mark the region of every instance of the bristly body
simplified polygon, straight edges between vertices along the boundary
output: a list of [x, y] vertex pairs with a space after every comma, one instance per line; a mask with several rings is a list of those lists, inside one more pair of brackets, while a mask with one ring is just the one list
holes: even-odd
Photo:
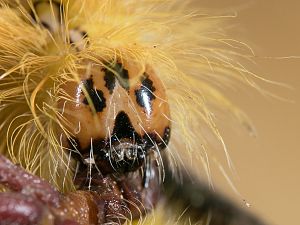
[[[88, 164], [95, 159], [93, 145], [103, 150], [99, 165], [94, 161], [97, 166], [102, 167], [109, 160], [122, 161], [131, 159], [133, 155], [139, 158], [129, 165], [122, 163], [108, 164], [107, 174], [116, 169], [127, 172], [139, 167], [146, 159], [139, 148], [160, 149], [166, 148], [163, 153], [175, 176], [190, 161], [202, 162], [202, 169], [209, 174], [209, 149], [204, 132], [206, 127], [224, 147], [227, 158], [226, 148], [214, 121], [212, 109], [219, 109], [232, 114], [243, 124], [249, 127], [246, 117], [219, 92], [218, 85], [228, 86], [232, 80], [252, 85], [251, 79], [252, 75], [236, 59], [244, 55], [236, 52], [237, 48], [248, 49], [245, 45], [225, 37], [221, 30], [222, 18], [198, 13], [191, 9], [188, 4], [181, 1], [143, 0], [92, 0], [78, 1], [74, 0], [50, 1], [2, 1], [0, 11], [0, 111], [0, 152], [29, 171], [47, 180], [62, 192], [67, 193], [76, 189], [73, 179], [78, 170], [77, 155]], [[165, 173], [160, 151], [156, 151], [157, 162], [160, 168], [161, 181], [164, 180]], [[130, 154], [124, 153], [123, 149], [130, 150]], [[117, 107], [108, 103], [118, 103]], [[117, 140], [121, 136], [125, 141]], [[125, 136], [130, 131], [131, 137]], [[107, 129], [103, 131], [103, 123]]]

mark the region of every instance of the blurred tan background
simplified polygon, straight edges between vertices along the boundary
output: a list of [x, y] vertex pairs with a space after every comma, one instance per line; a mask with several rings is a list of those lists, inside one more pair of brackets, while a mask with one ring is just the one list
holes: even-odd
[[[198, 7], [210, 8], [217, 11], [238, 12], [237, 17], [229, 21], [235, 25], [230, 34], [236, 39], [244, 41], [252, 47], [257, 56], [257, 65], [249, 67], [256, 72], [271, 80], [282, 82], [293, 87], [293, 90], [260, 83], [262, 87], [288, 100], [295, 101], [291, 103], [264, 97], [252, 89], [248, 89], [244, 92], [227, 92], [228, 96], [247, 113], [257, 130], [257, 137], [251, 137], [242, 129], [233, 129], [229, 125], [222, 127], [223, 135], [228, 147], [238, 175], [229, 174], [241, 196], [236, 195], [221, 175], [213, 175], [215, 186], [247, 210], [254, 212], [271, 224], [278, 225], [300, 225], [300, 219], [300, 106], [299, 102], [300, 98], [300, 0], [254, 0], [250, 1], [242, 0], [198, 0]], [[246, 207], [241, 198], [245, 198], [251, 205], [250, 210]], [[299, 56], [297, 60], [293, 57], [283, 58], [289, 56]]]

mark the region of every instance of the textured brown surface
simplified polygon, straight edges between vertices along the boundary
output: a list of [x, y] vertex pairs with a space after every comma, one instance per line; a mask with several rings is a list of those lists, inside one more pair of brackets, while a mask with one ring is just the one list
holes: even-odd
[[[246, 112], [255, 125], [257, 132], [257, 138], [251, 138], [243, 130], [236, 128], [232, 129], [232, 124], [226, 123], [222, 130], [239, 177], [229, 172], [230, 176], [240, 193], [251, 205], [250, 210], [255, 212], [268, 221], [276, 225], [300, 225], [299, 213], [300, 191], [300, 150], [299, 146], [300, 122], [300, 107], [299, 103], [300, 95], [300, 59], [279, 59], [275, 57], [300, 55], [300, 16], [299, 12], [300, 2], [296, 0], [279, 1], [269, 0], [255, 0], [251, 1], [235, 0], [200, 0], [199, 6], [216, 9], [220, 11], [227, 8], [229, 12], [238, 11], [238, 16], [230, 21], [236, 26], [232, 28], [231, 33], [237, 39], [245, 41], [253, 48], [257, 56], [257, 66], [250, 66], [255, 71], [269, 79], [282, 82], [292, 86], [294, 90], [264, 84], [259, 82], [263, 88], [289, 100], [294, 100], [296, 103], [288, 103], [269, 98], [265, 98], [250, 88], [242, 92], [240, 90], [228, 92], [228, 96]], [[217, 172], [212, 175], [218, 187], [246, 208], [241, 198], [234, 193], [221, 175]], [[274, 57], [269, 59], [263, 57]]]

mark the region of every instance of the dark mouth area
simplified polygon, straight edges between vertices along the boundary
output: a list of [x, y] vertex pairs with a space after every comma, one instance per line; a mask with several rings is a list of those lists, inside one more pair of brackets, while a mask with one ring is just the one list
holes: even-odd
[[155, 151], [155, 152], [165, 149], [166, 143], [160, 139], [154, 134], [148, 134], [141, 136], [137, 135], [133, 135], [130, 137], [121, 137], [114, 134], [108, 139], [93, 139], [91, 145], [85, 148], [84, 149], [80, 147], [80, 142], [75, 139], [76, 147], [81, 154], [77, 154], [74, 150], [74, 156], [85, 164], [83, 165], [95, 167], [103, 174], [116, 173], [123, 173], [135, 171], [145, 165], [146, 160], [149, 153]]
[[106, 156], [105, 159], [110, 163], [112, 168], [117, 172], [129, 172], [134, 171], [141, 167], [145, 162], [148, 150], [143, 143], [133, 143], [129, 141], [131, 140], [121, 140], [112, 144], [111, 144], [104, 149], [102, 150], [106, 152]]
[[83, 161], [87, 166], [91, 165], [97, 167], [103, 174], [114, 173], [123, 173], [135, 171], [141, 167], [142, 167], [146, 160], [149, 149], [145, 147], [145, 144], [141, 143], [134, 143], [130, 140], [126, 139], [122, 140], [122, 139], [114, 142], [110, 141], [109, 143], [103, 143], [101, 147], [99, 146], [93, 146], [93, 156], [90, 152], [83, 155]]
[[109, 150], [109, 153], [112, 161], [119, 162], [124, 160], [126, 161], [130, 161], [135, 160], [139, 158], [145, 158], [140, 156], [142, 156], [146, 154], [146, 152], [142, 146], [137, 144], [133, 144], [128, 142], [121, 142], [121, 143], [111, 146]]

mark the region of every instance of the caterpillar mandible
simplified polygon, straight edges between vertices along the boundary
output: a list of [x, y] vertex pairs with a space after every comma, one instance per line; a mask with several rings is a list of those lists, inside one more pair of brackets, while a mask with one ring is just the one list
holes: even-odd
[[[246, 116], [221, 94], [217, 87], [219, 83], [231, 79], [246, 83], [251, 79], [251, 74], [235, 60], [235, 46], [248, 48], [241, 43], [224, 38], [219, 28], [220, 18], [191, 12], [188, 4], [179, 1], [125, 0], [91, 0], [87, 1], [65, 0], [49, 0], [7, 1], [1, 0], [0, 19], [0, 95], [1, 109], [0, 127], [1, 152], [0, 181], [6, 191], [0, 194], [0, 224], [100, 224], [144, 222], [144, 216], [149, 214], [168, 197], [161, 195], [163, 184], [172, 196], [170, 185], [188, 161], [192, 159], [202, 163], [204, 169], [209, 173], [207, 145], [203, 131], [205, 126], [223, 145], [223, 140], [215, 124], [211, 110], [216, 107], [231, 113], [242, 123], [249, 127]], [[193, 222], [206, 221], [211, 224], [261, 224], [258, 220], [244, 213], [234, 217], [233, 206], [229, 206], [230, 216], [225, 218], [210, 216], [210, 206], [191, 204], [191, 212], [187, 219]], [[186, 175], [182, 171], [187, 190], [204, 193], [206, 189], [194, 187], [185, 180]], [[18, 192], [13, 194], [7, 190]]]

